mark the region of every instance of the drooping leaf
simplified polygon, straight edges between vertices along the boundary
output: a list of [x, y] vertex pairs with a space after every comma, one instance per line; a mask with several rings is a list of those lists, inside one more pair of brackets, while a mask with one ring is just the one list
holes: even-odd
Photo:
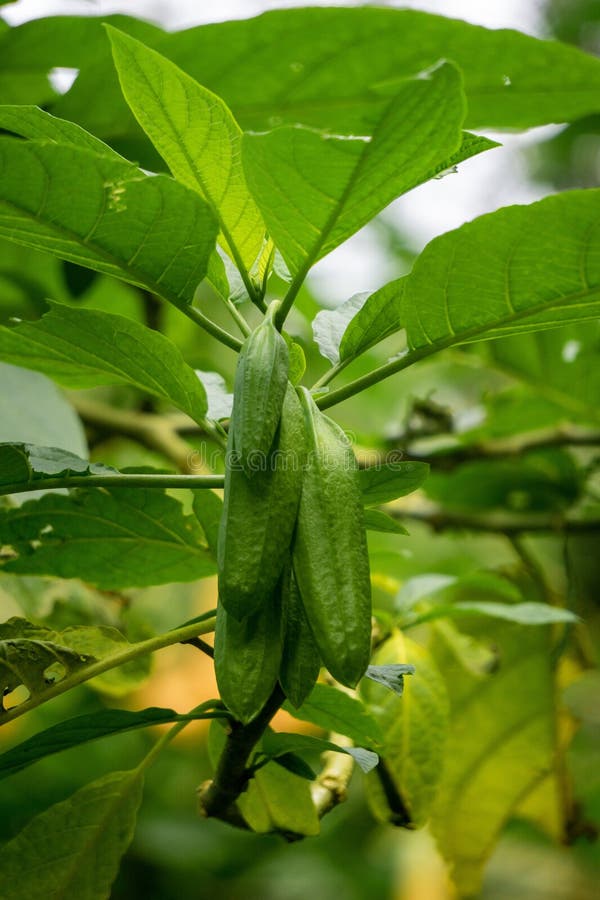
[[408, 530], [396, 519], [381, 510], [376, 509], [366, 508], [364, 512], [365, 526], [368, 530], [394, 534], [409, 535]]
[[7, 777], [50, 755], [105, 737], [122, 733], [135, 729], [183, 721], [189, 721], [204, 717], [205, 713], [180, 715], [173, 710], [151, 707], [140, 711], [133, 711], [121, 709], [105, 709], [65, 720], [35, 735], [0, 755], [0, 779]]
[[[465, 652], [466, 644], [455, 642], [443, 623], [436, 623], [432, 648], [437, 664], [445, 671], [453, 671], [447, 685], [451, 705], [451, 718], [442, 776], [432, 813], [431, 826], [441, 852], [450, 865], [452, 877], [461, 895], [472, 896], [479, 892], [483, 867], [507, 819], [525, 797], [553, 768], [555, 760], [555, 689], [553, 683], [549, 628], [523, 628], [513, 624], [496, 622], [490, 635], [496, 649], [496, 664], [493, 671], [484, 672], [455, 654]], [[487, 634], [485, 620], [472, 619], [468, 634], [485, 639]]]
[[324, 730], [343, 734], [359, 745], [365, 744], [370, 747], [377, 747], [383, 742], [383, 734], [376, 721], [359, 698], [355, 698], [331, 686], [317, 683], [307, 700], [297, 709], [286, 703], [284, 708], [295, 718], [316, 725]]
[[24, 322], [13, 328], [0, 327], [0, 359], [42, 372], [70, 387], [81, 388], [102, 384], [129, 383], [176, 406], [201, 424], [207, 411], [206, 393], [198, 376], [185, 362], [178, 348], [165, 336], [125, 317], [91, 309], [81, 309], [51, 302], [50, 311], [36, 322]]
[[373, 656], [375, 666], [415, 665], [416, 673], [405, 683], [402, 695], [389, 690], [389, 685], [366, 680], [361, 683], [361, 692], [368, 708], [383, 731], [384, 743], [380, 753], [382, 760], [379, 768], [369, 776], [367, 794], [372, 810], [379, 820], [411, 827], [422, 825], [428, 817], [436, 792], [446, 754], [444, 747], [448, 721], [448, 704], [444, 682], [431, 656], [425, 648], [404, 637], [398, 631], [394, 633]]
[[247, 269], [251, 268], [261, 249], [265, 230], [260, 212], [246, 185], [241, 162], [241, 130], [226, 105], [219, 97], [200, 85], [166, 58], [134, 39], [109, 27], [114, 57], [124, 95], [135, 116], [167, 163], [174, 177], [189, 188], [200, 192], [209, 204], [220, 225], [224, 245], [228, 252]]
[[406, 330], [410, 347], [424, 356], [455, 344], [553, 327], [600, 316], [600, 191], [591, 189], [554, 195], [531, 205], [508, 207], [481, 217], [433, 240], [418, 258], [410, 275], [398, 284], [401, 291], [401, 319]]
[[106, 590], [192, 580], [214, 574], [217, 568], [207, 548], [195, 516], [186, 516], [180, 503], [172, 497], [155, 489], [116, 489], [77, 491], [69, 496], [50, 495], [25, 503], [19, 509], [0, 510], [0, 542], [12, 548], [14, 555], [4, 563], [4, 570], [12, 573], [55, 575], [66, 578], [77, 577]]
[[0, 362], [0, 376], [2, 387], [0, 394], [0, 442], [21, 442], [48, 446], [57, 445], [80, 456], [87, 455], [87, 445], [83, 427], [74, 409], [52, 381], [40, 374]]
[[372, 770], [378, 763], [378, 754], [362, 747], [343, 747], [332, 742], [311, 736], [289, 733], [275, 732], [269, 731], [263, 737], [261, 747], [266, 756], [273, 758], [290, 753], [334, 751], [351, 755], [359, 767], [366, 773]]
[[8, 488], [29, 485], [44, 489], [44, 480], [71, 475], [80, 476], [114, 474], [116, 470], [99, 464], [93, 464], [67, 451], [55, 448], [43, 447], [27, 444], [16, 444], [0, 443], [0, 493], [9, 493]]
[[430, 467], [427, 463], [407, 461], [401, 461], [368, 467], [360, 470], [360, 476], [363, 499], [366, 506], [373, 506], [389, 502], [406, 495], [418, 489], [428, 477]]
[[70, 145], [105, 155], [120, 163], [129, 165], [128, 161], [107, 144], [95, 137], [75, 123], [54, 116], [37, 106], [17, 105], [0, 105], [0, 128], [21, 137], [41, 141], [49, 141], [53, 143]]
[[365, 676], [371, 680], [383, 685], [400, 696], [404, 693], [404, 675], [415, 675], [415, 666], [410, 664], [388, 664], [386, 665], [370, 665], [367, 669]]
[[139, 770], [110, 773], [82, 788], [65, 801], [56, 804], [31, 820], [18, 835], [5, 845], [0, 860], [0, 880], [5, 900], [56, 900], [69, 897], [79, 900], [106, 900], [123, 855], [132, 839], [143, 786], [143, 776]]
[[0, 137], [0, 235], [18, 243], [50, 252], [57, 256], [147, 288], [178, 306], [189, 305], [197, 285], [205, 277], [210, 254], [213, 250], [218, 226], [209, 207], [197, 194], [165, 176], [148, 177], [134, 166], [77, 147]]
[[461, 127], [465, 111], [460, 75], [455, 67], [446, 63], [399, 86], [398, 92], [384, 110], [372, 137], [341, 137], [299, 127], [285, 127], [263, 134], [245, 134], [242, 145], [244, 168], [249, 185], [259, 204], [269, 231], [292, 273], [303, 272], [349, 237], [398, 196], [432, 177], [461, 144]]

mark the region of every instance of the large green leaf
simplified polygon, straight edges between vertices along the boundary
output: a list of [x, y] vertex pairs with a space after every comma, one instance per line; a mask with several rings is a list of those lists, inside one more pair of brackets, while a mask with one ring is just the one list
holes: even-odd
[[445, 741], [448, 724], [448, 703], [444, 682], [431, 656], [425, 648], [404, 637], [397, 631], [375, 653], [373, 660], [377, 666], [397, 664], [415, 664], [416, 672], [405, 684], [401, 697], [381, 684], [368, 680], [362, 682], [361, 691], [369, 710], [377, 720], [383, 732], [384, 738], [380, 767], [368, 777], [368, 798], [374, 813], [379, 820], [413, 827], [423, 824], [428, 817], [446, 756]]
[[448, 625], [436, 625], [432, 650], [439, 667], [452, 674], [447, 683], [451, 704], [451, 722], [444, 760], [443, 774], [431, 820], [432, 829], [442, 853], [451, 866], [453, 878], [462, 897], [478, 895], [483, 867], [492, 851], [502, 827], [523, 798], [553, 770], [555, 742], [554, 688], [548, 628], [526, 628], [495, 621], [492, 632], [486, 632], [485, 619], [470, 626], [471, 633], [484, 640], [489, 634], [495, 648], [497, 661], [494, 671], [479, 671], [464, 655], [466, 645]]
[[145, 287], [181, 307], [190, 303], [197, 285], [205, 277], [209, 257], [214, 247], [218, 226], [207, 204], [195, 193], [165, 176], [148, 177], [135, 167], [78, 147], [0, 137], [0, 235], [27, 246], [49, 251], [57, 256]]
[[6, 553], [5, 571], [13, 573], [55, 575], [68, 578], [77, 577], [106, 590], [192, 580], [214, 574], [216, 569], [212, 556], [206, 547], [200, 527], [195, 517], [185, 515], [179, 502], [161, 490], [116, 488], [74, 491], [70, 496], [50, 495], [25, 503], [19, 508], [0, 511], [0, 542], [13, 550], [13, 555]]
[[31, 820], [19, 834], [5, 845], [0, 860], [0, 877], [4, 900], [56, 900], [107, 900], [123, 854], [132, 840], [138, 808], [142, 798], [143, 776], [139, 770], [111, 773], [85, 786], [68, 799], [53, 806]]
[[178, 181], [201, 193], [210, 205], [220, 224], [225, 246], [233, 257], [250, 270], [262, 247], [265, 230], [260, 212], [247, 188], [241, 162], [241, 130], [224, 102], [193, 79], [167, 59], [136, 40], [110, 27], [109, 32], [115, 61], [124, 95], [133, 112]]
[[392, 501], [411, 493], [419, 488], [427, 480], [429, 473], [429, 464], [416, 461], [400, 461], [377, 464], [360, 470], [359, 474], [363, 503], [367, 506], [374, 506]]
[[534, 38], [512, 30], [490, 30], [460, 21], [411, 10], [380, 9], [371, 7], [331, 9], [312, 8], [274, 11], [251, 20], [206, 26], [168, 35], [161, 40], [158, 49], [226, 100], [243, 127], [261, 129], [284, 123], [302, 123], [343, 133], [362, 134], [379, 112], [380, 86], [419, 71], [443, 57], [455, 61], [464, 72], [469, 109], [468, 126], [521, 128], [576, 119], [599, 109], [600, 62], [574, 48]]
[[125, 317], [90, 309], [81, 309], [51, 302], [49, 312], [36, 322], [24, 322], [13, 328], [0, 327], [0, 359], [41, 372], [70, 387], [81, 388], [102, 384], [129, 383], [178, 407], [200, 424], [207, 412], [206, 393], [197, 375], [185, 362], [178, 348], [165, 336]]
[[397, 285], [402, 292], [401, 317], [412, 349], [427, 354], [455, 344], [551, 327], [598, 317], [600, 313], [600, 190], [585, 190], [555, 195], [528, 206], [508, 207], [481, 217], [433, 240], [418, 258], [411, 274]]
[[135, 711], [120, 709], [104, 709], [60, 722], [26, 740], [0, 755], [0, 779], [7, 777], [50, 755], [105, 737], [123, 733], [135, 729], [170, 723], [190, 721], [207, 717], [206, 711], [182, 715], [170, 709], [152, 707], [143, 710]]
[[372, 137], [341, 137], [305, 128], [286, 127], [262, 134], [245, 134], [242, 145], [244, 167], [249, 185], [263, 213], [269, 232], [292, 272], [304, 271], [354, 233], [395, 198], [434, 176], [460, 148], [465, 107], [460, 75], [454, 66], [444, 62], [432, 70], [398, 85], [397, 93], [382, 111]]

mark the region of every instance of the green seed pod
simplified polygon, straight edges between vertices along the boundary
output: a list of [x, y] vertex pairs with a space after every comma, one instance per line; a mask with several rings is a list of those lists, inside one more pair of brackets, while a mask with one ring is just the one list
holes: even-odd
[[221, 603], [218, 604], [215, 634], [214, 654], [216, 678], [221, 697], [236, 718], [245, 724], [253, 719], [260, 711], [271, 694], [277, 682], [282, 652], [281, 625], [281, 603], [279, 589], [264, 598], [262, 609], [240, 622], [230, 616]]
[[256, 612], [277, 584], [289, 553], [300, 497], [305, 456], [305, 435], [302, 409], [295, 390], [288, 384], [279, 428], [272, 451], [266, 456], [261, 470], [256, 472], [252, 479], [248, 478], [237, 461], [237, 453], [232, 450], [233, 437], [230, 433], [227, 453], [223, 513], [220, 524], [218, 548], [219, 588], [220, 599], [230, 615], [239, 620]]
[[282, 689], [294, 707], [299, 708], [311, 692], [318, 678], [321, 665], [321, 658], [305, 612], [296, 579], [290, 566], [289, 574], [285, 573], [282, 592], [283, 621], [284, 627], [283, 650], [279, 679]]
[[289, 363], [289, 350], [285, 340], [273, 324], [272, 315], [277, 304], [271, 304], [269, 312], [261, 324], [248, 336], [241, 349], [236, 372], [234, 388], [234, 403], [231, 422], [234, 435], [234, 445], [239, 455], [239, 462], [249, 478], [254, 476], [261, 462], [271, 449], [280, 418], [288, 381]]
[[324, 664], [335, 678], [347, 686], [354, 686], [367, 669], [370, 652], [371, 604], [369, 565], [361, 490], [355, 457], [344, 432], [338, 425], [320, 412], [307, 389], [302, 389], [301, 398], [303, 402], [307, 432], [307, 458], [293, 554], [294, 568], [304, 608]]

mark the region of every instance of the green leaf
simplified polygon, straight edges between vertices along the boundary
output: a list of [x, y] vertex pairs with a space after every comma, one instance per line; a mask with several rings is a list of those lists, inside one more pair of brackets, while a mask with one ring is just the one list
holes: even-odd
[[217, 224], [208, 206], [198, 195], [164, 175], [148, 177], [135, 167], [77, 147], [24, 141], [0, 136], [0, 235], [18, 243], [50, 252], [62, 258], [147, 288], [178, 306], [189, 305], [198, 283], [204, 278], [216, 238]]
[[3, 387], [0, 393], [0, 441], [7, 442], [19, 441], [39, 445], [58, 445], [81, 456], [87, 455], [87, 445], [82, 425], [74, 409], [52, 381], [40, 374], [0, 362], [0, 379]]
[[296, 775], [309, 781], [316, 781], [316, 774], [312, 768], [299, 756], [293, 753], [287, 753], [275, 758], [273, 762], [281, 766], [288, 771]]
[[445, 623], [436, 623], [432, 648], [437, 663], [443, 671], [452, 671], [452, 678], [446, 681], [451, 703], [451, 722], [444, 760], [443, 773], [432, 814], [431, 827], [442, 854], [451, 866], [453, 879], [461, 896], [471, 896], [479, 893], [483, 868], [506, 821], [526, 796], [555, 766], [555, 694], [550, 647], [550, 628], [529, 628], [496, 622], [491, 633], [485, 619], [470, 621], [469, 634], [494, 641], [497, 663], [493, 671], [485, 673], [469, 664], [464, 642], [457, 643]]
[[128, 161], [107, 144], [95, 137], [75, 123], [56, 117], [36, 106], [18, 105], [0, 105], [0, 128], [24, 138], [74, 146], [107, 156], [123, 164], [129, 165]]
[[181, 715], [173, 710], [153, 707], [138, 711], [120, 709], [104, 709], [63, 721], [35, 735], [0, 755], [0, 779], [11, 775], [50, 755], [105, 737], [136, 729], [162, 724], [193, 720], [206, 717], [205, 713]]
[[360, 477], [363, 500], [366, 506], [373, 506], [389, 502], [406, 495], [418, 489], [428, 477], [429, 467], [428, 463], [400, 461], [392, 463], [385, 463], [360, 470]]
[[[383, 91], [400, 78], [409, 77], [444, 57], [452, 60], [463, 70], [469, 107], [468, 127], [522, 128], [574, 120], [599, 110], [600, 62], [574, 47], [539, 39], [509, 29], [492, 30], [420, 11], [376, 8], [370, 5], [356, 8], [311, 8], [276, 10], [249, 20], [202, 26], [154, 38], [151, 33], [138, 35], [226, 101], [243, 128], [258, 130], [299, 123], [343, 134], [367, 134], [381, 112]], [[80, 122], [96, 134], [114, 136], [134, 132], [108, 63], [86, 67], [86, 60], [69, 61], [79, 55], [76, 34], [63, 50], [66, 35], [50, 34], [37, 56], [52, 57], [47, 66], [73, 65], [83, 69], [72, 90], [56, 104], [63, 116]], [[12, 47], [5, 37], [0, 56]], [[50, 54], [57, 44], [61, 50]]]
[[0, 327], [0, 358], [15, 364], [43, 372], [69, 387], [80, 388], [104, 384], [129, 383], [178, 407], [196, 421], [202, 423], [207, 412], [206, 393], [197, 375], [185, 362], [178, 348], [165, 336], [123, 316], [90, 309], [81, 309], [50, 302], [50, 311], [36, 322], [24, 322], [13, 328]]
[[451, 510], [478, 510], [507, 509], [515, 512], [561, 510], [576, 502], [581, 493], [581, 475], [571, 454], [561, 448], [550, 447], [511, 458], [491, 460], [482, 459], [464, 464], [450, 475], [435, 471], [425, 485], [425, 491], [429, 497]]
[[395, 198], [433, 176], [460, 144], [465, 107], [459, 72], [454, 66], [446, 63], [399, 86], [398, 92], [383, 111], [371, 138], [341, 137], [299, 127], [281, 128], [265, 134], [245, 134], [243, 141], [243, 161], [248, 183], [261, 208], [269, 231], [292, 273], [305, 272], [316, 262], [362, 227]]
[[[429, 621], [439, 618], [459, 618], [465, 616], [484, 616], [501, 619], [523, 625], [545, 625], [555, 623], [574, 623], [579, 621], [579, 617], [571, 611], [564, 608], [551, 606], [545, 603], [531, 602], [525, 602], [513, 604], [488, 601], [464, 601], [451, 604], [442, 604], [434, 606], [431, 610], [417, 617], [417, 622]], [[409, 624], [413, 625], [418, 623], [415, 621]]]
[[106, 900], [118, 871], [120, 861], [132, 839], [143, 786], [143, 775], [137, 770], [123, 772], [113, 772], [85, 786], [65, 801], [56, 804], [31, 820], [19, 834], [5, 845], [0, 860], [0, 877], [4, 900], [56, 900], [69, 897], [79, 900]]
[[38, 500], [30, 501], [18, 508], [0, 511], [0, 542], [11, 548], [15, 555], [4, 563], [4, 570], [12, 573], [55, 575], [67, 578], [77, 577], [106, 590], [193, 580], [215, 574], [216, 566], [204, 543], [200, 528], [194, 516], [186, 516], [180, 503], [172, 497], [155, 489], [117, 489], [78, 491], [69, 496], [47, 495]]
[[261, 251], [265, 230], [260, 212], [246, 185], [241, 162], [241, 130], [224, 102], [217, 96], [196, 82], [169, 60], [129, 36], [108, 27], [115, 61], [124, 95], [133, 112], [178, 181], [201, 194], [209, 204], [220, 225], [225, 247], [233, 258], [249, 271]]
[[401, 293], [396, 286], [398, 282], [394, 282], [383, 287], [369, 296], [348, 323], [341, 337], [339, 345], [339, 359], [343, 361], [356, 357], [369, 348], [400, 329], [400, 303]]
[[424, 824], [429, 814], [446, 756], [444, 747], [448, 721], [448, 704], [444, 682], [433, 659], [426, 649], [402, 636], [400, 632], [395, 632], [373, 656], [375, 666], [415, 665], [416, 673], [405, 686], [402, 696], [389, 690], [389, 686], [366, 680], [361, 683], [361, 692], [369, 710], [383, 730], [382, 765], [368, 778], [367, 795], [372, 809], [378, 820], [413, 827]]
[[304, 752], [320, 752], [330, 751], [344, 753], [352, 756], [359, 767], [366, 773], [372, 770], [377, 764], [379, 759], [376, 753], [361, 747], [342, 747], [334, 743], [313, 736], [269, 731], [263, 737], [261, 746], [263, 751], [268, 757], [273, 758], [291, 753]]
[[327, 731], [343, 734], [359, 745], [363, 744], [378, 747], [383, 742], [383, 735], [376, 721], [360, 699], [351, 696], [331, 686], [317, 683], [307, 700], [298, 709], [287, 703], [283, 706], [294, 718], [311, 723]]
[[401, 315], [411, 349], [425, 355], [456, 344], [551, 327], [598, 317], [600, 310], [600, 231], [598, 227], [599, 189], [557, 194], [528, 206], [508, 207], [481, 217], [433, 240], [422, 253], [402, 286]]
[[116, 470], [99, 464], [93, 464], [67, 451], [55, 448], [43, 447], [27, 444], [18, 444], [0, 443], [0, 492], [6, 492], [7, 487], [13, 487], [39, 482], [39, 487], [43, 489], [45, 479], [75, 474], [79, 476], [92, 475], [114, 474]]
[[368, 530], [386, 533], [408, 535], [408, 530], [396, 519], [381, 510], [366, 508], [364, 512], [365, 526]]
[[[0, 677], [2, 681], [2, 689], [6, 695], [23, 685], [30, 695], [22, 703], [30, 700], [43, 702], [48, 691], [60, 682], [69, 683], [70, 676], [80, 675], [97, 661], [129, 650], [132, 646], [117, 629], [107, 626], [75, 626], [59, 631], [42, 626], [38, 626], [19, 618], [11, 618], [0, 626]], [[121, 697], [139, 687], [150, 672], [147, 659], [129, 661], [123, 666], [108, 671], [94, 678], [91, 686], [105, 694], [115, 697]], [[3, 703], [1, 708], [6, 712], [14, 708]], [[0, 712], [0, 724], [4, 717]]]
[[[259, 833], [279, 832], [294, 837], [314, 836], [319, 834], [320, 822], [311, 795], [310, 784], [305, 775], [300, 775], [287, 770], [273, 761], [256, 772], [250, 781], [247, 790], [238, 798], [237, 805], [251, 829]], [[285, 753], [282, 759], [289, 759], [289, 755]]]
[[370, 665], [367, 670], [364, 676], [375, 682], [383, 685], [400, 696], [404, 693], [404, 675], [415, 675], [415, 666], [410, 664], [388, 664], [386, 665]]

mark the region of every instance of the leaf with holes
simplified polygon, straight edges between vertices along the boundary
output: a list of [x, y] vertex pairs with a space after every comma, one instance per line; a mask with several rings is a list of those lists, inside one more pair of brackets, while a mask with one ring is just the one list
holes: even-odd
[[198, 284], [206, 275], [210, 254], [214, 248], [218, 226], [210, 209], [198, 194], [163, 175], [150, 177], [134, 166], [78, 147], [0, 137], [0, 236], [147, 288], [180, 307], [189, 305]]

